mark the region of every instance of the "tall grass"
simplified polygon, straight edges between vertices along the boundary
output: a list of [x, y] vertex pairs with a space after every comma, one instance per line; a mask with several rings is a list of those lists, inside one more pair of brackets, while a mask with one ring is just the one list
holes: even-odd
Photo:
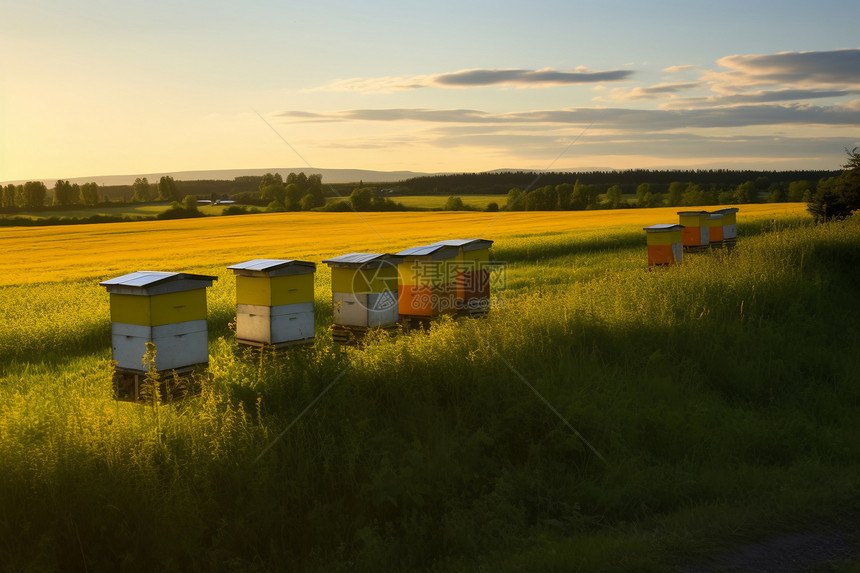
[[[331, 313], [326, 269], [317, 273], [318, 341], [311, 347], [279, 352], [236, 349], [229, 326], [234, 310], [233, 278], [224, 270], [210, 293], [210, 371], [199, 377], [203, 395], [168, 405], [129, 405], [111, 400], [106, 295], [87, 282], [70, 282], [40, 298], [39, 285], [4, 288], [3, 294], [26, 309], [4, 309], [0, 405], [0, 555], [7, 569], [315, 570], [476, 569], [577, 570], [662, 569], [745, 535], [756, 535], [804, 517], [856, 508], [860, 423], [858, 416], [860, 225], [856, 221], [820, 226], [779, 218], [747, 228], [736, 249], [688, 256], [680, 267], [650, 270], [632, 233], [502, 236], [494, 248], [496, 258], [509, 262], [507, 290], [493, 293], [496, 306], [486, 319], [438, 319], [429, 331], [377, 336], [360, 347], [339, 347], [325, 331]], [[540, 395], [606, 459], [603, 463], [536, 394]]]

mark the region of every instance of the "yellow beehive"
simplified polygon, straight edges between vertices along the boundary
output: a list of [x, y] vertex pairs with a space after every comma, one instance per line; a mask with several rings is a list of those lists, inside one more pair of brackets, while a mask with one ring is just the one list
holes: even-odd
[[658, 265], [681, 264], [683, 255], [682, 238], [683, 226], [679, 224], [660, 224], [645, 227], [648, 257], [648, 261], [649, 265]]
[[459, 247], [436, 243], [406, 249], [396, 254], [403, 259], [398, 267], [399, 281], [398, 292], [400, 316], [404, 318], [410, 317], [427, 318], [455, 312], [457, 308], [457, 258], [460, 253]]
[[684, 250], [693, 251], [701, 250], [706, 248], [710, 245], [708, 220], [709, 214], [707, 211], [682, 211], [677, 213], [679, 217], [679, 223], [684, 226], [682, 233], [682, 243]]
[[436, 242], [435, 245], [455, 246], [460, 250], [455, 258], [456, 264], [456, 306], [459, 312], [469, 314], [483, 313], [489, 310], [490, 296], [490, 264], [489, 251], [494, 241], [483, 239], [451, 239]]
[[724, 208], [713, 211], [711, 214], [722, 215], [722, 224], [723, 242], [726, 244], [735, 244], [737, 237], [737, 226], [736, 215], [740, 208], [730, 207], [728, 208]]
[[315, 334], [314, 323], [314, 283], [315, 263], [303, 261], [274, 259], [257, 259], [229, 266], [236, 276], [237, 310], [236, 333], [237, 342], [241, 344], [282, 346], [313, 342]]
[[364, 328], [381, 327], [397, 324], [398, 318], [397, 289], [398, 279], [397, 266], [401, 261], [400, 257], [383, 253], [351, 253], [323, 261], [331, 268], [331, 275], [334, 321], [335, 326]]
[[99, 283], [110, 293], [110, 308], [112, 328], [112, 355], [117, 364], [117, 369], [133, 372], [145, 372], [142, 359], [146, 351], [146, 342], [153, 342], [156, 348], [155, 370], [162, 371], [183, 369], [208, 362], [207, 309], [205, 288], [211, 286], [216, 277], [183, 273], [151, 271], [139, 271]]

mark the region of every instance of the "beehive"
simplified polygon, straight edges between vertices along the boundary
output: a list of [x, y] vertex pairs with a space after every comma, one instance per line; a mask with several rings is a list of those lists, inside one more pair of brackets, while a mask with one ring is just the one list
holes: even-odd
[[724, 236], [723, 229], [723, 215], [720, 213], [710, 213], [707, 220], [709, 231], [709, 244], [713, 246], [722, 246]]
[[722, 226], [723, 240], [724, 244], [735, 244], [737, 237], [737, 232], [736, 215], [740, 208], [730, 207], [728, 208], [724, 208], [713, 211], [711, 214], [722, 215]]
[[110, 305], [112, 332], [112, 355], [117, 364], [117, 369], [133, 372], [145, 372], [142, 359], [146, 351], [146, 342], [153, 342], [156, 348], [155, 369], [159, 371], [180, 370], [208, 362], [207, 309], [205, 288], [210, 286], [217, 277], [175, 272], [139, 271], [101, 282], [110, 294]]
[[660, 224], [645, 227], [648, 257], [648, 261], [649, 265], [657, 265], [680, 264], [682, 261], [683, 250], [682, 243], [682, 234], [684, 227], [679, 224]]
[[460, 253], [460, 247], [436, 243], [406, 249], [396, 254], [403, 259], [398, 268], [399, 280], [398, 293], [400, 318], [412, 317], [430, 318], [443, 314], [455, 313], [457, 306], [457, 258]]
[[237, 315], [236, 326], [236, 339], [239, 344], [283, 346], [313, 342], [315, 334], [314, 323], [314, 283], [315, 263], [295, 260], [267, 259], [256, 259], [226, 267], [236, 274]]
[[383, 327], [397, 324], [398, 318], [397, 287], [397, 266], [401, 261], [400, 257], [384, 253], [350, 253], [323, 261], [331, 268], [332, 275], [331, 280], [332, 286], [334, 326], [364, 328]]
[[483, 239], [451, 239], [436, 242], [436, 245], [456, 246], [459, 250], [455, 259], [456, 263], [456, 306], [459, 312], [469, 314], [477, 314], [485, 312], [489, 309], [490, 283], [490, 271], [489, 250], [494, 241]]
[[682, 233], [682, 243], [684, 250], [691, 251], [695, 251], [708, 248], [710, 244], [708, 218], [710, 214], [706, 211], [682, 211], [677, 213], [679, 217], [679, 223], [684, 226]]

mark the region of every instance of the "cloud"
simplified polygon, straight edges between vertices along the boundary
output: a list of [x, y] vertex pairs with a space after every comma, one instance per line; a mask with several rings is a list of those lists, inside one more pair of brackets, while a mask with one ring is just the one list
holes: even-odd
[[664, 103], [664, 108], [681, 108], [719, 106], [732, 106], [744, 104], [767, 103], [808, 100], [812, 99], [833, 98], [854, 95], [860, 93], [860, 89], [852, 90], [826, 90], [804, 89], [781, 89], [776, 90], [723, 94], [710, 96], [681, 98]]
[[807, 52], [784, 52], [773, 54], [734, 55], [721, 58], [716, 63], [729, 71], [708, 72], [703, 75], [702, 79], [711, 83], [713, 90], [720, 93], [731, 93], [768, 85], [779, 85], [787, 87], [813, 89], [824, 89], [838, 87], [860, 87], [860, 49], [842, 49], [842, 50]]
[[438, 109], [416, 108], [361, 109], [314, 113], [290, 111], [278, 112], [275, 116], [305, 122], [353, 121], [446, 123], [453, 124], [530, 125], [543, 124], [590, 126], [629, 132], [646, 130], [654, 132], [698, 128], [736, 128], [752, 126], [799, 125], [860, 126], [860, 117], [857, 113], [855, 103], [845, 105], [817, 106], [797, 104], [783, 104], [740, 105], [731, 107], [710, 107], [695, 109], [571, 108], [494, 113], [471, 109]]
[[432, 76], [433, 83], [438, 86], [459, 87], [468, 87], [498, 85], [539, 86], [593, 83], [625, 80], [634, 73], [628, 70], [619, 70], [600, 72], [592, 72], [580, 69], [572, 72], [565, 72], [547, 68], [539, 70], [509, 69], [480, 69], [462, 70], [457, 72]]
[[468, 69], [432, 75], [421, 75], [406, 77], [353, 78], [337, 80], [313, 90], [318, 91], [362, 92], [368, 93], [413, 90], [430, 87], [441, 88], [468, 88], [494, 86], [533, 87], [542, 87], [622, 81], [632, 76], [634, 72], [629, 70], [589, 71], [584, 66], [572, 71], [564, 71], [548, 68], [536, 70], [520, 69]]
[[627, 91], [615, 91], [608, 99], [619, 101], [627, 101], [651, 99], [659, 99], [665, 96], [684, 91], [702, 88], [703, 84], [699, 82], [676, 82], [672, 83], [663, 83], [645, 87], [637, 87]]

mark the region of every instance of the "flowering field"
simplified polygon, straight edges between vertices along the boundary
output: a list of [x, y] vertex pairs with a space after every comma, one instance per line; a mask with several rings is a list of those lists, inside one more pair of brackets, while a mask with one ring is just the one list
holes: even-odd
[[[185, 270], [191, 268], [214, 268], [253, 258], [292, 258], [318, 261], [329, 256], [350, 252], [395, 252], [408, 247], [447, 238], [483, 237], [498, 240], [513, 236], [571, 232], [583, 237], [618, 232], [641, 232], [642, 227], [661, 222], [677, 222], [676, 208], [599, 211], [480, 213], [466, 212], [344, 213], [278, 213], [195, 219], [67, 226], [0, 228], [0, 243], [4, 248], [4, 256], [0, 263], [0, 286], [88, 278], [104, 278], [138, 270]], [[782, 204], [745, 205], [739, 215], [739, 221], [750, 221], [805, 213], [804, 204]]]
[[[799, 205], [742, 205], [737, 248], [690, 255], [681, 266], [651, 271], [646, 264], [643, 226], [677, 220], [674, 209], [541, 213], [293, 213], [150, 222], [0, 230], [0, 277], [0, 569], [17, 570], [373, 570], [667, 570], [699, 560], [732, 542], [851, 511], [859, 500], [860, 373], [860, 225], [857, 221], [815, 226]], [[485, 319], [440, 319], [428, 330], [377, 336], [360, 347], [339, 346], [331, 338], [330, 272], [321, 264], [316, 275], [316, 343], [280, 352], [237, 349], [231, 324], [235, 316], [235, 279], [226, 265], [257, 257], [316, 260], [352, 251], [393, 251], [447, 237], [494, 239], [493, 258], [506, 263], [506, 279], [492, 294], [493, 308]], [[209, 372], [197, 378], [202, 393], [173, 404], [132, 405], [111, 399], [109, 298], [97, 281], [143, 269], [203, 271], [219, 278], [208, 292]]]

